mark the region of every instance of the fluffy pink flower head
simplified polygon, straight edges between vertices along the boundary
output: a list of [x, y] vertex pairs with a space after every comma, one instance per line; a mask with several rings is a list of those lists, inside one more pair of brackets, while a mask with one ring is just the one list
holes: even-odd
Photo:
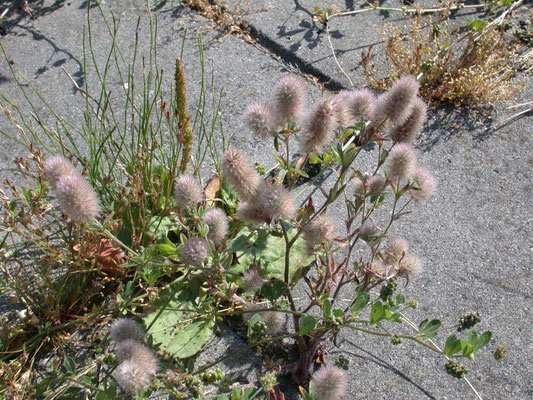
[[260, 192], [258, 196], [259, 207], [264, 214], [268, 216], [271, 220], [292, 218], [296, 212], [297, 209], [293, 195], [285, 187], [265, 182], [261, 186]]
[[332, 98], [332, 101], [336, 111], [338, 124], [341, 128], [345, 128], [354, 124], [355, 120], [350, 110], [350, 98], [352, 91], [342, 90], [336, 95]]
[[269, 335], [274, 336], [281, 331], [286, 320], [286, 314], [282, 312], [272, 311], [261, 311], [260, 314], [262, 322], [264, 322], [267, 328], [266, 333]]
[[376, 98], [374, 94], [371, 90], [366, 89], [352, 90], [347, 98], [348, 109], [352, 116], [352, 120], [359, 120], [372, 117], [374, 112], [374, 105]]
[[99, 201], [96, 193], [89, 183], [78, 173], [74, 172], [60, 177], [56, 185], [56, 197], [63, 212], [69, 216], [74, 222], [81, 223], [85, 223], [89, 222], [97, 217], [100, 211]]
[[242, 154], [239, 150], [230, 148], [226, 152], [223, 159], [222, 164], [223, 175], [237, 191], [243, 200], [249, 200], [256, 196], [261, 180], [260, 176], [254, 167]]
[[204, 238], [198, 237], [190, 237], [184, 244], [182, 248], [181, 254], [181, 258], [184, 263], [188, 265], [195, 266], [201, 266], [209, 254], [209, 247], [208, 242]]
[[72, 174], [77, 172], [74, 166], [70, 161], [65, 158], [61, 156], [54, 156], [44, 162], [44, 172], [45, 176], [49, 183], [51, 188], [54, 189], [61, 176], [66, 175]]
[[375, 196], [381, 194], [385, 188], [386, 184], [387, 183], [385, 178], [381, 176], [377, 175], [373, 176], [372, 176], [367, 180], [366, 184], [367, 190], [368, 195], [373, 196]]
[[435, 179], [430, 172], [423, 168], [418, 168], [415, 172], [411, 177], [411, 180], [415, 187], [410, 189], [409, 192], [412, 198], [416, 202], [420, 202], [428, 199], [433, 196], [436, 190], [437, 184]]
[[415, 141], [418, 134], [421, 130], [426, 120], [427, 112], [427, 105], [421, 98], [416, 97], [413, 103], [411, 111], [406, 121], [402, 124], [394, 127], [390, 133], [393, 143], [412, 143]]
[[335, 229], [330, 219], [326, 215], [321, 215], [310, 222], [303, 228], [304, 234], [304, 239], [312, 246], [328, 241], [330, 241], [334, 238], [335, 234]]
[[258, 204], [245, 201], [246, 202], [240, 202], [238, 206], [237, 213], [239, 220], [251, 222], [259, 224], [260, 223], [269, 223], [271, 219], [270, 216], [265, 213], [262, 207]]
[[336, 131], [338, 127], [338, 118], [335, 104], [331, 98], [325, 97], [316, 103], [305, 125], [302, 136], [301, 147], [302, 152], [307, 154], [311, 152], [320, 153], [335, 137]]
[[143, 364], [132, 358], [131, 358], [121, 362], [113, 373], [113, 377], [121, 388], [127, 393], [134, 395], [140, 391], [146, 389], [150, 386], [153, 375], [149, 369]]
[[209, 228], [207, 238], [212, 240], [217, 245], [224, 241], [224, 240], [229, 228], [228, 219], [224, 211], [219, 208], [213, 208], [205, 213], [203, 216], [203, 221]]
[[274, 114], [270, 106], [266, 102], [258, 101], [248, 106], [245, 112], [245, 120], [248, 126], [252, 131], [255, 134], [263, 139], [275, 133], [275, 119]]
[[154, 353], [141, 343], [132, 339], [122, 341], [117, 344], [115, 352], [117, 360], [119, 363], [129, 359], [133, 359], [139, 363], [143, 364], [146, 369], [152, 374], [155, 375], [158, 369], [158, 361]]
[[386, 162], [386, 167], [389, 174], [392, 177], [399, 180], [405, 179], [409, 179], [416, 169], [416, 161], [417, 163], [416, 151], [412, 145], [405, 143], [397, 144], [391, 149]]
[[203, 190], [198, 180], [193, 176], [189, 174], [183, 174], [185, 175], [180, 175], [176, 182], [175, 187], [175, 195], [176, 203], [181, 209], [185, 210], [193, 207], [197, 204], [205, 200], [205, 195]]
[[276, 116], [277, 114], [278, 125], [284, 124], [290, 121], [294, 122], [298, 122], [304, 114], [304, 107], [307, 93], [305, 86], [305, 81], [300, 77], [294, 74], [290, 74], [285, 76], [280, 80], [275, 89], [274, 100]]
[[392, 237], [388, 239], [387, 244], [384, 251], [384, 262], [388, 265], [395, 265], [402, 259], [409, 249], [409, 243], [404, 238], [398, 237]]
[[112, 340], [117, 343], [123, 341], [130, 340], [141, 341], [145, 333], [144, 329], [141, 324], [130, 319], [117, 319], [111, 324], [109, 332]]
[[407, 255], [401, 260], [398, 266], [398, 276], [406, 278], [417, 277], [422, 271], [423, 267], [422, 262], [417, 256]]
[[312, 382], [314, 386], [317, 399], [322, 400], [340, 400], [346, 392], [347, 384], [347, 378], [345, 372], [339, 368], [328, 364], [323, 366], [312, 375]]
[[263, 279], [257, 271], [253, 270], [249, 270], [243, 274], [241, 287], [244, 292], [254, 292], [260, 288], [263, 284]]
[[352, 182], [354, 189], [354, 193], [356, 197], [361, 197], [365, 195], [366, 191], [364, 182], [360, 179], [361, 178], [356, 177], [352, 180]]
[[372, 236], [376, 236], [379, 230], [375, 223], [371, 220], [367, 219], [363, 225], [359, 228], [359, 236], [365, 240], [367, 241], [371, 239]]
[[378, 127], [382, 126], [386, 120], [394, 125], [401, 125], [407, 120], [409, 116], [419, 89], [419, 84], [413, 76], [403, 76], [394, 82], [391, 88], [386, 92], [380, 95], [376, 100], [373, 118], [374, 125]]

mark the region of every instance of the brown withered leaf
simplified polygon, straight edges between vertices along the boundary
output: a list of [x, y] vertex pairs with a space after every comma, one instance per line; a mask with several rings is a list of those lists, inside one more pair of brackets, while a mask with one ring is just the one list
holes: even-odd
[[285, 400], [285, 397], [283, 393], [276, 385], [270, 392], [270, 398], [273, 400]]
[[120, 247], [114, 247], [110, 239], [102, 238], [98, 241], [98, 237], [92, 237], [83, 241], [83, 244], [76, 244], [72, 249], [85, 259], [89, 260], [93, 260], [96, 258], [97, 265], [101, 267], [103, 271], [107, 272], [114, 276], [122, 275], [125, 271], [118, 266], [125, 262], [125, 255], [123, 251]]
[[206, 199], [206, 204], [208, 207], [212, 207], [215, 205], [215, 201], [217, 194], [220, 189], [220, 180], [218, 176], [214, 175], [209, 181], [205, 187], [204, 190], [205, 195]]

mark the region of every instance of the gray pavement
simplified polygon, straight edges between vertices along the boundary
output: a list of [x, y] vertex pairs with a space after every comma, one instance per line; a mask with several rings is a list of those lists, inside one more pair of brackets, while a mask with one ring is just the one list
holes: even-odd
[[[506, 109], [510, 105], [530, 101], [533, 88], [529, 80], [521, 92], [505, 103], [496, 104], [494, 109], [481, 112], [449, 109], [430, 110], [428, 121], [417, 143], [421, 153], [421, 163], [434, 172], [439, 182], [438, 194], [428, 205], [421, 207], [395, 227], [394, 232], [408, 237], [414, 251], [425, 259], [425, 273], [406, 288], [406, 297], [419, 299], [420, 309], [410, 314], [418, 321], [427, 317], [440, 317], [450, 326], [466, 311], [480, 311], [484, 317], [479, 330], [493, 330], [495, 345], [506, 344], [508, 356], [498, 364], [490, 357], [477, 359], [467, 374], [484, 399], [528, 399], [533, 397], [533, 336], [531, 328], [533, 289], [531, 275], [533, 218], [532, 213], [532, 114], [501, 124], [516, 111]], [[177, 1], [153, 1], [154, 13], [159, 19], [159, 60], [171, 83], [174, 59], [180, 48], [185, 27], [188, 31], [184, 57], [191, 107], [198, 100], [199, 56], [195, 35], [202, 34], [207, 68], [213, 73], [213, 86], [217, 91], [223, 88], [222, 113], [224, 131], [235, 135], [235, 145], [266, 166], [273, 165], [269, 144], [252, 137], [242, 124], [241, 115], [250, 100], [268, 95], [277, 80], [287, 69], [298, 67], [307, 74], [313, 74], [329, 88], [336, 89], [349, 85], [333, 60], [326, 37], [312, 21], [310, 10], [331, 2], [316, 0], [257, 0], [248, 6], [243, 2], [243, 19], [250, 23], [259, 45], [255, 46], [218, 30], [212, 23]], [[81, 79], [82, 53], [82, 26], [86, 21], [85, 2], [44, 2], [41, 16], [37, 10], [34, 19], [10, 14], [9, 32], [1, 41], [15, 67], [34, 83], [59, 111], [75, 120], [81, 118], [82, 100], [62, 69], [77, 79]], [[338, 348], [330, 347], [327, 357], [333, 361], [341, 354], [350, 360], [349, 399], [444, 399], [475, 398], [464, 382], [459, 382], [445, 373], [443, 360], [424, 350], [405, 343], [397, 347], [377, 338], [345, 332]], [[399, 16], [369, 13], [363, 16], [339, 19], [331, 23], [332, 42], [340, 62], [357, 86], [362, 86], [360, 53], [366, 46], [380, 43], [376, 27]], [[142, 17], [141, 50], [146, 51], [148, 43], [146, 24], [147, 13], [142, 0], [106, 1], [105, 10], [112, 10], [122, 23], [118, 44], [124, 49], [132, 49], [136, 17]], [[17, 178], [11, 162], [15, 156], [24, 154], [23, 149], [0, 135], [0, 178]], [[26, 108], [2, 58], [0, 62], [0, 92]], [[109, 44], [102, 22], [96, 16], [93, 33], [102, 37], [97, 43], [99, 57], [104, 57]], [[359, 7], [360, 2], [335, 1], [340, 8]], [[386, 6], [401, 6], [399, 1], [384, 1]], [[245, 365], [243, 361], [228, 365], [234, 368]], [[234, 9], [239, 1], [231, 0], [229, 9]], [[232, 338], [226, 343], [235, 347], [237, 338]], [[0, 123], [5, 128], [6, 122], [2, 115]], [[316, 97], [320, 90], [313, 88], [312, 92]], [[45, 107], [36, 110], [47, 115]], [[224, 346], [216, 345], [213, 352]]]

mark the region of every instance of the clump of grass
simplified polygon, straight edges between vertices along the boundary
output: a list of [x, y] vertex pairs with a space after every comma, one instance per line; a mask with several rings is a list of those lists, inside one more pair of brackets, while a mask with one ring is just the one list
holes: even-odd
[[362, 53], [362, 61], [364, 76], [373, 87], [384, 90], [390, 86], [390, 82], [403, 75], [409, 74], [417, 77], [421, 85], [420, 94], [425, 100], [437, 103], [447, 103], [462, 104], [476, 102], [491, 102], [507, 99], [520, 88], [515, 76], [515, 55], [498, 26], [491, 24], [476, 28], [463, 29], [453, 28], [447, 19], [436, 21], [432, 19], [426, 20], [419, 16], [411, 18], [404, 26], [388, 25], [383, 31], [385, 62], [380, 68], [375, 66], [373, 48]]

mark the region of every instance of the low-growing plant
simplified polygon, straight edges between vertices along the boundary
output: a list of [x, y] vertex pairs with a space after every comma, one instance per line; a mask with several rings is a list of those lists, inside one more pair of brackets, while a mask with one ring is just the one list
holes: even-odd
[[[28, 81], [12, 70], [13, 75], [34, 113], [35, 125], [16, 104], [0, 94], [0, 105], [14, 129], [1, 132], [28, 148], [30, 161], [19, 157], [16, 162], [26, 182], [22, 189], [7, 181], [11, 194], [2, 193], [2, 291], [21, 309], [4, 322], [0, 337], [2, 360], [0, 396], [56, 399], [85, 398], [107, 399], [125, 397], [146, 398], [159, 389], [179, 398], [217, 396], [222, 399], [284, 398], [277, 378], [289, 375], [306, 399], [340, 400], [347, 386], [346, 360], [325, 360], [323, 349], [347, 329], [382, 337], [394, 344], [413, 342], [443, 356], [443, 368], [452, 376], [466, 380], [478, 398], [482, 398], [466, 378], [466, 365], [491, 341], [491, 331], [479, 334], [473, 329], [480, 320], [478, 313], [464, 314], [453, 328], [459, 332], [437, 340], [443, 329], [440, 319], [408, 317], [408, 311], [419, 303], [402, 295], [399, 281], [411, 282], [422, 270], [422, 263], [404, 238], [392, 234], [395, 222], [425, 203], [437, 189], [432, 174], [419, 165], [413, 144], [426, 119], [426, 105], [418, 96], [420, 84], [412, 75], [395, 80], [390, 90], [376, 97], [369, 89], [345, 91], [318, 99], [308, 111], [306, 82], [294, 75], [284, 76], [276, 86], [272, 98], [250, 104], [244, 116], [251, 133], [273, 142], [275, 166], [269, 171], [229, 145], [223, 133], [215, 135], [218, 115], [217, 102], [210, 123], [206, 118], [206, 93], [203, 84], [195, 117], [188, 115], [185, 78], [179, 58], [176, 64], [173, 90], [167, 90], [156, 60], [156, 22], [151, 20], [151, 48], [144, 60], [140, 83], [136, 79], [137, 58], [130, 63], [115, 43], [118, 26], [100, 9], [113, 43], [103, 68], [95, 60], [90, 19], [84, 44], [85, 64], [93, 63], [101, 90], [96, 95], [85, 79], [85, 87], [77, 87], [86, 104], [84, 123], [77, 125], [60, 116]], [[231, 326], [248, 343], [200, 366], [195, 361], [218, 326]], [[256, 383], [249, 387], [237, 385], [231, 372], [222, 370], [221, 362], [253, 348], [263, 359]], [[118, 113], [107, 81], [112, 72], [119, 74], [126, 107]], [[37, 113], [28, 91], [38, 96], [56, 120], [51, 129]], [[81, 348], [69, 348], [74, 337], [87, 345], [85, 356], [76, 357]], [[362, 152], [374, 151], [374, 165], [358, 163]], [[200, 172], [209, 165], [214, 174], [202, 185]], [[43, 371], [35, 372], [43, 353], [51, 360]], [[333, 212], [344, 219], [342, 227], [332, 221]], [[505, 349], [498, 348], [494, 356], [501, 359]], [[315, 363], [327, 364], [313, 371]], [[314, 187], [319, 195], [307, 194]]]

